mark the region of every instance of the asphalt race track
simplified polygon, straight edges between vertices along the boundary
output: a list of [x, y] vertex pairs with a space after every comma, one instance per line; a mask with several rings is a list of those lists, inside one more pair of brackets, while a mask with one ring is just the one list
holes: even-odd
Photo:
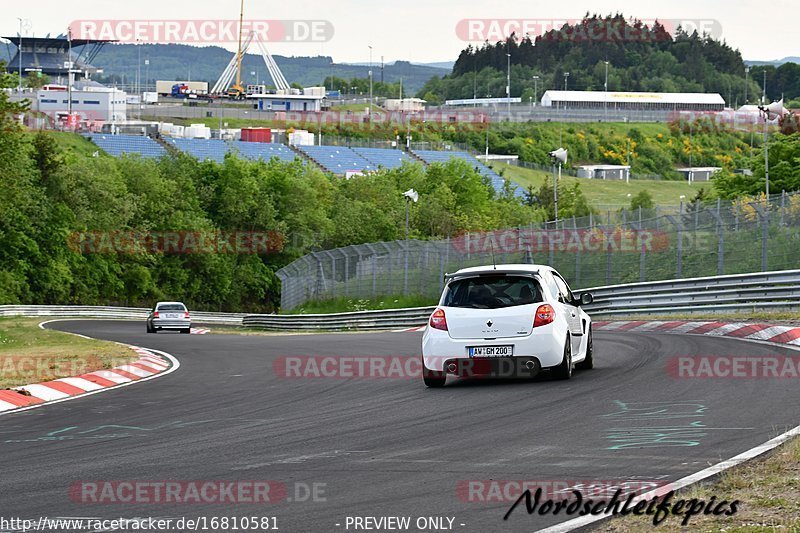
[[[362, 378], [287, 378], [274, 374], [273, 363], [279, 356], [419, 355], [421, 333], [381, 333], [267, 336], [145, 334], [144, 323], [112, 321], [69, 321], [52, 323], [49, 327], [166, 351], [182, 363], [176, 372], [149, 382], [0, 417], [0, 507], [5, 517], [127, 517], [272, 516], [282, 532], [346, 531], [347, 516], [409, 516], [454, 518], [452, 531], [533, 531], [568, 518], [527, 514], [522, 505], [504, 522], [511, 501], [477, 502], [458, 490], [471, 480], [531, 480], [578, 484], [599, 481], [666, 482], [676, 480], [762, 443], [797, 424], [795, 379], [677, 379], [666, 372], [669, 359], [680, 355], [797, 355], [791, 350], [732, 339], [647, 333], [595, 332], [595, 370], [577, 372], [569, 382], [552, 381], [547, 377], [520, 381], [460, 380], [442, 389], [426, 389], [420, 379]], [[70, 498], [70, 488], [81, 481], [268, 480], [286, 484], [289, 501], [267, 505], [242, 504], [82, 503]], [[307, 497], [307, 488], [317, 486], [317, 499]]]

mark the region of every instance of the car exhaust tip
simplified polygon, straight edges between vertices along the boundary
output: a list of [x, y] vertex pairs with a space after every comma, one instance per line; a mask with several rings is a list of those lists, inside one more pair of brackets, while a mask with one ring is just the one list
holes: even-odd
[[448, 363], [447, 369], [449, 373], [455, 373], [457, 369], [457, 367], [455, 363], [450, 363], [449, 365]]
[[536, 363], [534, 362], [535, 361], [529, 360], [525, 363], [525, 368], [528, 370], [534, 370], [536, 367]]

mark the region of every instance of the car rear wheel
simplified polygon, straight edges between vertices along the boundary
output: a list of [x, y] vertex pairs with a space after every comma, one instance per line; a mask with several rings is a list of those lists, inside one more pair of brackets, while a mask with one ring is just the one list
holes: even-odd
[[155, 331], [153, 327], [152, 327], [150, 323], [147, 323], [147, 325], [146, 329], [147, 333], [155, 333]]
[[444, 386], [446, 381], [446, 374], [443, 372], [434, 371], [426, 369], [423, 362], [422, 370], [423, 374], [423, 379], [426, 386], [432, 388], [439, 388]]
[[552, 375], [554, 379], [563, 380], [569, 380], [572, 376], [572, 370], [573, 366], [572, 362], [571, 345], [571, 341], [568, 336], [565, 342], [564, 354], [562, 361], [558, 366], [552, 368]]
[[593, 362], [593, 348], [592, 331], [590, 327], [587, 342], [586, 355], [585, 359], [581, 362], [575, 365], [577, 369], [585, 370], [592, 369], [594, 365]]
[[182, 329], [181, 332], [183, 334], [190, 334], [191, 330], [190, 328], [184, 328], [186, 329]]

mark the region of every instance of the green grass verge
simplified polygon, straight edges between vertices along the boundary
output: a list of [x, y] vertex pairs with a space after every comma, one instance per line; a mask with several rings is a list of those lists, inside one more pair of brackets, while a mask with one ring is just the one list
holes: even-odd
[[[630, 205], [629, 193], [633, 197], [642, 190], [646, 190], [651, 194], [656, 205], [678, 206], [681, 201], [680, 196], [685, 195], [685, 202], [690, 201], [700, 188], [705, 188], [707, 192], [711, 192], [712, 186], [709, 182], [692, 184], [682, 181], [654, 180], [630, 180], [629, 184], [621, 180], [596, 180], [562, 175], [561, 181], [564, 185], [571, 186], [575, 183], [580, 184], [580, 188], [592, 206], [616, 206], [621, 207]], [[492, 169], [517, 183], [525, 189], [530, 185], [537, 189], [543, 184], [545, 180], [552, 181], [552, 173], [503, 164], [494, 164]]]
[[373, 310], [396, 309], [411, 307], [423, 307], [436, 305], [436, 299], [428, 296], [416, 295], [406, 296], [386, 296], [375, 299], [341, 298], [308, 302], [302, 306], [281, 314], [322, 314]]
[[88, 339], [38, 327], [42, 319], [10, 317], [0, 319], [0, 389], [52, 380], [62, 377], [68, 377], [102, 369], [107, 369], [136, 360], [136, 355], [131, 349], [113, 342]]
[[[697, 515], [691, 518], [687, 527], [681, 527], [682, 516], [668, 516], [656, 530], [660, 532], [679, 532], [692, 531], [715, 532], [749, 532], [800, 531], [800, 459], [800, 439], [794, 439], [780, 447], [768, 456], [748, 462], [722, 473], [715, 483], [687, 488], [676, 499], [690, 500], [694, 498], [708, 502], [715, 496], [717, 502], [739, 500], [738, 512], [731, 516]], [[655, 530], [652, 521], [652, 516], [629, 516], [622, 518], [616, 518], [604, 523], [597, 531], [609, 532], [651, 532]]]

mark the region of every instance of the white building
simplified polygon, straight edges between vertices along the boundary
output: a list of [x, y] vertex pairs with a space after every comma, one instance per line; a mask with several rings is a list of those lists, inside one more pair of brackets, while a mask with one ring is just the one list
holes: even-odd
[[[83, 89], [75, 89], [71, 90], [72, 106], [72, 112], [80, 117], [80, 121], [126, 121], [126, 104], [127, 96], [125, 92], [117, 89], [104, 87], [91, 86]], [[69, 92], [65, 86], [49, 86], [37, 91], [36, 104], [36, 109], [56, 120], [66, 115], [69, 111]]]
[[687, 167], [683, 168], [677, 168], [676, 171], [680, 173], [691, 183], [697, 181], [709, 181], [715, 172], [716, 172], [722, 169], [719, 167]]
[[276, 94], [257, 94], [247, 96], [247, 100], [252, 100], [256, 102], [256, 108], [260, 111], [291, 111], [320, 112], [322, 109], [322, 102], [325, 97], [317, 95], [302, 95], [286, 94], [282, 95]]
[[698, 111], [722, 111], [725, 107], [724, 99], [717, 93], [668, 93], [601, 91], [566, 91], [548, 90], [543, 94], [541, 102], [543, 107], [553, 107], [562, 109], [633, 110], [652, 110], [679, 111], [683, 110]]
[[509, 104], [517, 104], [521, 103], [521, 97], [513, 97], [509, 98], [503, 97], [489, 97], [485, 98], [463, 99], [448, 100], [444, 101], [446, 106], [471, 106], [475, 107], [480, 106], [484, 107], [502, 104], [504, 105]]
[[426, 101], [418, 98], [405, 98], [403, 99], [385, 99], [383, 107], [388, 111], [412, 112], [411, 113], [424, 111]]
[[624, 165], [600, 164], [598, 165], [585, 165], [578, 167], [577, 173], [577, 177], [593, 179], [610, 179], [629, 180], [630, 176], [630, 166]]

